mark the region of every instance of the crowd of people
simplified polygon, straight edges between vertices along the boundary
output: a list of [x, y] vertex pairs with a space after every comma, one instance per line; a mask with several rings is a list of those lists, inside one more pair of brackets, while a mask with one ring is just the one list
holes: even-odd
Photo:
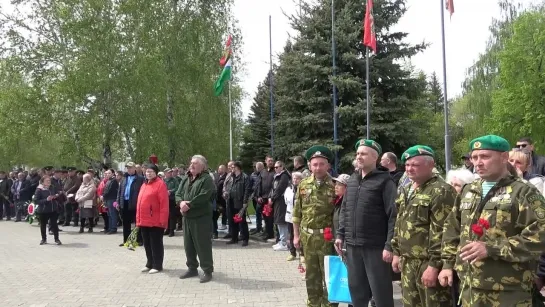
[[[298, 259], [306, 268], [305, 276], [309, 307], [330, 305], [324, 283], [324, 256], [338, 254], [345, 260], [353, 306], [367, 306], [370, 301], [377, 306], [394, 306], [392, 281], [400, 280], [404, 306], [450, 306], [457, 302], [464, 306], [530, 306], [545, 282], [545, 270], [537, 269], [541, 253], [545, 251], [545, 204], [544, 193], [545, 158], [535, 155], [532, 139], [522, 138], [513, 149], [506, 140], [490, 134], [471, 141], [469, 154], [462, 156], [464, 167], [447, 172], [446, 181], [436, 171], [434, 150], [427, 146], [417, 145], [407, 149], [399, 159], [405, 170], [400, 170], [397, 156], [391, 152], [383, 153], [380, 144], [372, 140], [359, 140], [355, 146], [354, 169], [347, 174], [333, 175], [330, 163], [333, 155], [326, 146], [314, 146], [308, 149], [305, 156], [294, 157], [291, 173], [284, 163], [267, 156], [263, 162], [255, 162], [253, 174], [245, 174], [240, 161], [230, 161], [213, 172], [209, 169], [205, 156], [193, 156], [187, 170], [178, 168], [160, 170], [156, 164], [137, 165], [132, 162], [127, 163], [125, 173], [106, 168], [100, 177], [92, 170], [82, 172], [73, 167], [33, 169], [29, 172], [0, 172], [0, 194], [2, 217], [20, 222], [24, 217], [26, 204], [33, 201], [40, 222], [41, 244], [47, 244], [47, 226], [56, 243], [60, 245], [59, 226], [80, 227], [79, 233], [92, 232], [102, 215], [105, 235], [115, 234], [119, 226], [123, 226], [123, 247], [131, 240], [145, 248], [147, 262], [141, 272], [156, 274], [163, 270], [163, 235], [174, 236], [176, 230], [183, 230], [187, 270], [180, 278], [198, 277], [198, 266], [203, 270], [200, 283], [211, 281], [213, 272], [212, 241], [218, 238], [218, 230], [229, 230], [223, 238], [231, 245], [247, 246], [250, 239], [274, 242], [273, 251], [286, 252], [288, 262]], [[248, 210], [250, 203], [254, 207], [256, 228], [248, 230]]]

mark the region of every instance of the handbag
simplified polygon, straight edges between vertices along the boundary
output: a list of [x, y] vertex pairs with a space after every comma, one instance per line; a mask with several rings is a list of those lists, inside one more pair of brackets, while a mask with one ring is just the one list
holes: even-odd
[[325, 281], [328, 294], [328, 301], [332, 303], [342, 303], [351, 304], [352, 302], [348, 285], [347, 269], [345, 264], [340, 256], [324, 256], [324, 269]]
[[93, 208], [93, 200], [85, 200], [83, 203], [83, 208], [85, 209], [89, 209]]

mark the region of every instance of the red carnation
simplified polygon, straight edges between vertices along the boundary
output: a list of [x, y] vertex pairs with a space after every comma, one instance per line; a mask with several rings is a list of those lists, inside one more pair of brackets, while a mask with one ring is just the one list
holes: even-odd
[[480, 239], [484, 233], [484, 231], [483, 226], [482, 226], [478, 224], [473, 224], [471, 227], [473, 233], [479, 237]]
[[478, 224], [484, 228], [484, 229], [488, 230], [490, 228], [490, 224], [489, 223], [486, 219], [480, 218], [478, 222]]
[[324, 234], [323, 232], [324, 237], [324, 240], [328, 242], [332, 241], [333, 240], [333, 236], [332, 231], [330, 227], [328, 227], [324, 229]]

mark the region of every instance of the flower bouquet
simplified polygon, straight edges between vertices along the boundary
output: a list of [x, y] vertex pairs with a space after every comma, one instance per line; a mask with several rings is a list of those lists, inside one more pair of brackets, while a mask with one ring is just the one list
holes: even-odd
[[236, 223], [241, 223], [243, 220], [244, 219], [237, 214], [235, 214], [233, 218], [233, 221]]
[[124, 244], [124, 246], [128, 248], [130, 250], [134, 251], [136, 247], [140, 246], [139, 245], [137, 242], [137, 236], [139, 229], [138, 227], [135, 227], [132, 231]]
[[26, 221], [30, 223], [28, 224], [32, 224], [35, 219], [37, 219], [36, 212], [36, 205], [33, 203], [28, 202], [26, 205], [27, 205], [27, 211], [28, 215], [26, 217]]
[[326, 227], [328, 228], [325, 228], [323, 233], [324, 239], [326, 242], [330, 242], [333, 240], [333, 236], [332, 229], [330, 227]]
[[266, 204], [263, 207], [263, 212], [262, 212], [264, 216], [269, 217], [272, 215], [273, 211], [273, 209], [271, 204], [270, 202]]
[[[466, 287], [468, 287], [470, 299], [470, 305], [473, 305], [472, 285], [471, 280], [472, 282], [472, 264], [468, 262], [467, 265], [467, 273], [461, 285], [460, 290], [460, 294], [458, 302], [458, 305], [461, 305], [462, 294]], [[483, 218], [480, 218], [477, 223], [471, 225], [471, 231], [473, 235], [473, 238], [478, 240], [482, 238], [490, 227], [489, 221]]]

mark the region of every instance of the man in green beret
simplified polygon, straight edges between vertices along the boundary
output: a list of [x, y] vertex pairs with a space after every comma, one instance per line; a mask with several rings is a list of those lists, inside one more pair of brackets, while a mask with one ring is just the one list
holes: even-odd
[[532, 306], [532, 294], [537, 263], [545, 242], [545, 199], [536, 188], [509, 174], [508, 167], [508, 153], [511, 149], [509, 143], [504, 138], [494, 135], [487, 135], [475, 139], [470, 142], [471, 159], [477, 173], [481, 178], [464, 187], [444, 225], [443, 246], [442, 254], [443, 262], [443, 269], [439, 276], [440, 283], [445, 286], [452, 284], [454, 268], [460, 278], [461, 298], [462, 305], [475, 307], [484, 306], [508, 307], [517, 306]]
[[[395, 207], [396, 187], [388, 169], [382, 167], [377, 168], [377, 163], [382, 151], [381, 146], [373, 140], [363, 139], [356, 143], [356, 166], [358, 171], [353, 173], [348, 181], [339, 216], [339, 226], [335, 243], [335, 249], [339, 255], [345, 254], [348, 273], [348, 285], [354, 306], [367, 306], [372, 296], [377, 306], [390, 307], [394, 306], [391, 268], [390, 264], [393, 258], [391, 240], [394, 234], [394, 229], [397, 212]], [[346, 253], [341, 249], [346, 242]]]
[[410, 179], [410, 184], [401, 188], [397, 201], [399, 208], [392, 245], [394, 254], [391, 268], [396, 272], [401, 272], [402, 278], [401, 283], [404, 306], [452, 307], [451, 289], [440, 285], [438, 281], [438, 276], [442, 267], [441, 254], [441, 248], [443, 233], [443, 225], [447, 216], [452, 210], [456, 196], [456, 192], [453, 187], [448, 184], [434, 173], [434, 152], [429, 146], [417, 145], [406, 150], [402, 156], [402, 161], [405, 165], [407, 175]]
[[306, 151], [306, 158], [310, 165], [312, 174], [300, 182], [296, 195], [292, 220], [294, 231], [294, 238], [293, 242], [296, 248], [300, 249], [300, 241], [305, 249], [307, 299], [307, 306], [312, 307], [329, 306], [327, 291], [324, 288], [324, 256], [333, 254], [333, 241], [325, 241], [324, 234], [327, 228], [331, 231], [333, 224], [333, 215], [334, 207], [332, 203], [335, 197], [334, 184], [328, 172], [333, 155], [327, 147], [321, 146], [313, 146]]

